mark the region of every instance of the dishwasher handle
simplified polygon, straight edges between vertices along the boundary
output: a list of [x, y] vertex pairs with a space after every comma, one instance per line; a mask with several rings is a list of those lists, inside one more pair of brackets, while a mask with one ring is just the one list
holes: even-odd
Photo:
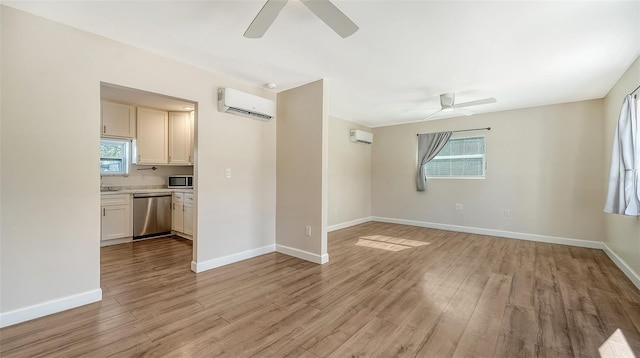
[[135, 198], [139, 198], [158, 197], [170, 197], [173, 195], [170, 193], [136, 193], [132, 195]]

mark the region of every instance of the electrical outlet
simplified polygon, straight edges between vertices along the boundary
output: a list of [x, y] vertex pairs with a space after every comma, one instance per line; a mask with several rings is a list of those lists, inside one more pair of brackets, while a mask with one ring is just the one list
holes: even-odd
[[333, 214], [338, 214], [338, 209], [336, 206], [333, 211], [335, 213]]
[[463, 209], [463, 204], [455, 204], [455, 210], [458, 211], [462, 211]]
[[230, 177], [231, 179], [231, 170], [230, 168], [226, 168], [225, 171], [225, 178], [229, 179]]
[[305, 235], [307, 236], [311, 236], [311, 226], [309, 225], [307, 225], [305, 229]]
[[504, 217], [511, 217], [511, 213], [510, 209], [504, 209], [503, 212]]

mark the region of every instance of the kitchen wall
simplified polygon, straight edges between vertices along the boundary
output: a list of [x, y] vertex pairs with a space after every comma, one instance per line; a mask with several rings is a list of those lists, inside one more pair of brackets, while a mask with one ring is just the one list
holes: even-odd
[[101, 181], [103, 187], [116, 186], [134, 186], [138, 187], [151, 186], [167, 186], [167, 176], [174, 174], [193, 174], [193, 166], [165, 166], [157, 165], [155, 170], [151, 170], [152, 166], [148, 165], [137, 165], [131, 164], [129, 168], [129, 174], [126, 176], [120, 176], [102, 175]]
[[[602, 241], [604, 236], [604, 219], [602, 214], [604, 199], [602, 176], [604, 165], [602, 126], [603, 111], [602, 100], [586, 101], [493, 113], [385, 127], [374, 128], [372, 191], [372, 214], [374, 218], [407, 220], [414, 224], [428, 223], [447, 226], [452, 229], [477, 228], [497, 231], [539, 235], [547, 238], [562, 238], [597, 241]], [[481, 135], [486, 136], [486, 158], [488, 166], [485, 179], [428, 179], [426, 192], [417, 192], [415, 181], [417, 158], [417, 133], [491, 127], [490, 131], [456, 133], [457, 137]], [[504, 209], [510, 209], [511, 217], [504, 217]], [[462, 204], [463, 211], [456, 211], [455, 204]]]
[[373, 144], [352, 143], [349, 139], [349, 130], [356, 129], [372, 132], [371, 128], [333, 116], [329, 116], [329, 161], [328, 178], [329, 182], [328, 191], [328, 224], [330, 228], [336, 228], [362, 221], [368, 220], [371, 215], [371, 154]]
[[[198, 104], [196, 148], [196, 234], [194, 246], [194, 269], [206, 269], [228, 261], [257, 254], [275, 246], [276, 123], [259, 121], [217, 112], [216, 94], [218, 87], [231, 87], [275, 100], [274, 93], [231, 78], [176, 61], [0, 5], [1, 47], [1, 90], [0, 231], [0, 324], [4, 325], [54, 312], [100, 299], [99, 236], [99, 171], [100, 81], [185, 99]], [[232, 170], [232, 178], [226, 179], [224, 175], [225, 167]]]
[[[277, 97], [278, 104], [277, 111], [278, 124], [277, 129], [277, 201], [276, 234], [277, 251], [318, 263], [328, 262], [327, 247], [327, 222], [326, 215], [327, 203], [328, 135], [328, 119], [326, 105], [326, 84], [321, 80], [279, 93]], [[310, 226], [311, 234], [305, 235], [306, 226]]]
[[[619, 258], [623, 260], [636, 278], [636, 285], [640, 280], [640, 217], [609, 214], [604, 214], [605, 226], [605, 243]], [[625, 96], [640, 85], [640, 57], [630, 67], [610, 91], [604, 99], [604, 143], [603, 154], [606, 164], [600, 174], [604, 179], [605, 189], [608, 182], [610, 163], [614, 134], [618, 120], [622, 102]], [[640, 98], [640, 92], [637, 97]]]

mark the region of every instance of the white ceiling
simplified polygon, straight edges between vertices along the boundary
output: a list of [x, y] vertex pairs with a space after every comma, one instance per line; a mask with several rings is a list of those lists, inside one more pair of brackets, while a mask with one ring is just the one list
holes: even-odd
[[494, 96], [499, 102], [470, 108], [479, 113], [598, 98], [602, 98], [640, 54], [640, 1], [564, 1], [560, 2], [486, 1], [332, 1], [361, 28], [351, 37], [342, 39], [296, 0], [289, 2], [262, 39], [248, 39], [241, 36], [265, 2], [261, 1], [50, 1], [40, 2], [2, 1], [7, 5], [200, 67], [246, 80], [259, 86], [269, 82], [277, 83], [280, 91], [322, 78], [329, 79], [329, 108], [332, 115], [374, 127], [422, 120], [439, 107], [439, 93], [456, 92], [456, 103]]

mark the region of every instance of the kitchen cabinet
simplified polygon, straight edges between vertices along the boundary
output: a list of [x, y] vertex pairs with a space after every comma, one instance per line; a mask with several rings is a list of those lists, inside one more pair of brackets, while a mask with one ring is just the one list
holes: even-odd
[[193, 235], [194, 223], [194, 216], [193, 212], [194, 210], [193, 199], [194, 193], [185, 193], [184, 200], [183, 208], [184, 220], [183, 218], [184, 226], [184, 233], [189, 235]]
[[168, 140], [169, 136], [168, 119], [168, 112], [139, 107], [137, 109], [137, 132], [135, 144], [135, 151], [133, 159], [135, 164], [168, 164]]
[[190, 132], [189, 136], [190, 142], [190, 164], [194, 164], [195, 160], [194, 152], [195, 134], [195, 111], [191, 111], [190, 114]]
[[173, 192], [172, 213], [172, 230], [180, 234], [185, 234], [189, 236], [189, 239], [193, 234], [194, 223], [193, 206], [193, 193], [189, 193]]
[[133, 233], [130, 199], [130, 194], [117, 194], [115, 195], [101, 195], [101, 239], [102, 241], [132, 237]]
[[105, 100], [101, 100], [101, 135], [106, 137], [129, 138], [135, 138], [136, 134], [136, 111], [134, 106]]
[[183, 211], [184, 211], [183, 207], [184, 203], [184, 193], [180, 193], [174, 192], [172, 200], [172, 231], [183, 232], [184, 230], [184, 215]]
[[168, 112], [169, 130], [169, 144], [168, 163], [178, 165], [188, 165], [193, 164], [192, 123], [191, 114], [188, 112]]

